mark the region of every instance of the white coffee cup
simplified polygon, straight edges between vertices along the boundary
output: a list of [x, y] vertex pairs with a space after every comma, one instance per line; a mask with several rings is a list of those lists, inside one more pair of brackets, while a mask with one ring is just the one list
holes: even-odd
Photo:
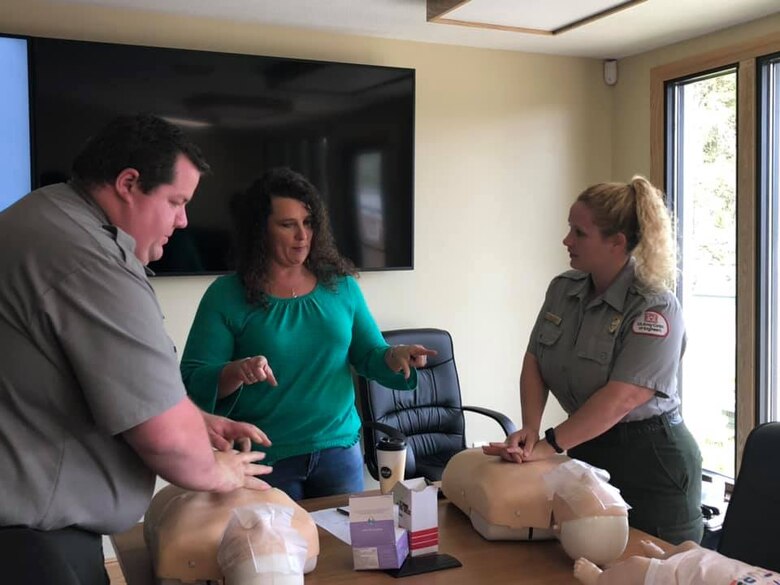
[[403, 439], [396, 437], [383, 437], [376, 445], [377, 462], [381, 494], [389, 494], [396, 483], [404, 479], [405, 466], [406, 462], [406, 444]]

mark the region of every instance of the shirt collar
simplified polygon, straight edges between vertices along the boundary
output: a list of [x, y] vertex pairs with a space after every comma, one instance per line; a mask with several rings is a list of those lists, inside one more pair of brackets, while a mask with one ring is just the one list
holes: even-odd
[[101, 225], [102, 229], [111, 234], [112, 237], [124, 255], [124, 261], [129, 264], [140, 265], [147, 276], [155, 276], [154, 272], [146, 266], [141, 264], [135, 254], [136, 242], [132, 236], [117, 226], [111, 223], [106, 213], [82, 185], [77, 181], [71, 180], [67, 183], [77, 194], [95, 218]]
[[66, 183], [80, 198], [84, 204], [94, 216], [104, 227], [111, 224], [105, 212], [97, 203], [94, 199], [78, 181], [71, 180]]
[[[599, 297], [592, 300], [596, 301], [603, 300], [616, 310], [622, 313], [628, 289], [634, 283], [635, 260], [632, 256], [618, 274], [616, 278], [604, 293]], [[569, 296], [575, 296], [582, 300], [586, 298], [593, 289], [592, 278], [589, 276], [579, 281], [572, 289], [569, 293]]]

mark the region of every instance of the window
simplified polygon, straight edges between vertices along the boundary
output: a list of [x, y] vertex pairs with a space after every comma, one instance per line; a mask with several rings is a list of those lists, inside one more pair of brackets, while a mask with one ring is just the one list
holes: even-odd
[[758, 129], [759, 139], [759, 197], [761, 214], [759, 256], [760, 277], [759, 296], [760, 325], [759, 332], [759, 385], [758, 418], [759, 422], [780, 420], [780, 388], [778, 384], [778, 369], [780, 365], [780, 320], [777, 315], [780, 310], [780, 92], [780, 55], [758, 60], [759, 95]]
[[[778, 416], [780, 361], [780, 224], [780, 202], [778, 166], [778, 59], [780, 55], [780, 34], [774, 33], [651, 69], [651, 180], [672, 195], [675, 209], [681, 213], [683, 280], [680, 287], [689, 335], [688, 351], [683, 362], [682, 392], [685, 416], [692, 427], [696, 409], [708, 409], [716, 415], [694, 433], [701, 443], [700, 432], [716, 443], [717, 429], [733, 423], [733, 443], [737, 461], [732, 475], [738, 472], [742, 449], [750, 431], [759, 423]], [[720, 186], [731, 180], [734, 186], [733, 200], [720, 198], [724, 211], [733, 206], [735, 221], [730, 228], [725, 214], [719, 218], [708, 205], [718, 202], [711, 192], [702, 200], [695, 192], [695, 183], [686, 182], [686, 174], [692, 167], [685, 148], [693, 130], [684, 126], [692, 105], [708, 83], [724, 86], [734, 84], [734, 126], [726, 125], [730, 133], [736, 128], [733, 179], [719, 178]], [[691, 273], [691, 263], [707, 266], [706, 255], [716, 260], [714, 270], [721, 282], [712, 283], [722, 302], [730, 287], [734, 292], [733, 308], [728, 319], [713, 311], [709, 316], [711, 322], [725, 322], [705, 342], [717, 344], [719, 349], [730, 346], [735, 353], [730, 361], [715, 353], [694, 368], [694, 336], [699, 336], [696, 309], [690, 306], [707, 280]], [[711, 369], [720, 370], [719, 384], [730, 382], [734, 389], [733, 415], [728, 415], [729, 407], [701, 381], [712, 379]], [[700, 218], [709, 232], [704, 243], [689, 242], [691, 229], [699, 232]], [[706, 466], [717, 467], [709, 446], [702, 445]], [[720, 110], [727, 102], [709, 99], [704, 105]], [[723, 360], [733, 365], [733, 374], [727, 373]], [[692, 404], [697, 394], [704, 395], [695, 409]], [[701, 202], [706, 213], [696, 215]], [[716, 181], [715, 172], [704, 181]], [[723, 443], [723, 454], [729, 449], [727, 443]], [[710, 396], [717, 405], [705, 402]], [[717, 152], [724, 153], [722, 141]], [[707, 163], [717, 166], [714, 157]], [[705, 119], [705, 126], [714, 121]]]
[[735, 476], [736, 350], [736, 172], [737, 132], [736, 122], [737, 76], [734, 67], [706, 75], [672, 82], [667, 85], [667, 118], [670, 122], [667, 137], [668, 168], [667, 193], [676, 218], [680, 255], [677, 293], [683, 307], [688, 341], [682, 367], [680, 384], [684, 420], [701, 447], [704, 468], [731, 477]]

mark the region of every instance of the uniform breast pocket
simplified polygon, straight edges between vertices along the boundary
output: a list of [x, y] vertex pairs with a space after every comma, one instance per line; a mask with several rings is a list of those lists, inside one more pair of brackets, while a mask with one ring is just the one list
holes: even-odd
[[607, 366], [611, 363], [614, 349], [614, 336], [607, 339], [589, 339], [584, 348], [578, 351], [577, 356], [603, 366]]
[[551, 348], [555, 346], [560, 338], [563, 331], [557, 326], [552, 323], [545, 322], [541, 326], [537, 335], [537, 339], [540, 350]]
[[577, 365], [572, 370], [576, 385], [584, 395], [588, 396], [608, 383], [612, 363], [614, 348], [614, 341], [611, 337], [607, 339], [591, 338], [577, 352]]

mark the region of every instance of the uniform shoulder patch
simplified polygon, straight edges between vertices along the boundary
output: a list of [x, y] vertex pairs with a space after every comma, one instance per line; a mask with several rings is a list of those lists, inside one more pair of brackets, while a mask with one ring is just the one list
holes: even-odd
[[632, 331], [637, 334], [661, 337], [666, 337], [669, 332], [669, 325], [667, 320], [662, 313], [655, 311], [646, 311], [634, 321], [632, 327]]

